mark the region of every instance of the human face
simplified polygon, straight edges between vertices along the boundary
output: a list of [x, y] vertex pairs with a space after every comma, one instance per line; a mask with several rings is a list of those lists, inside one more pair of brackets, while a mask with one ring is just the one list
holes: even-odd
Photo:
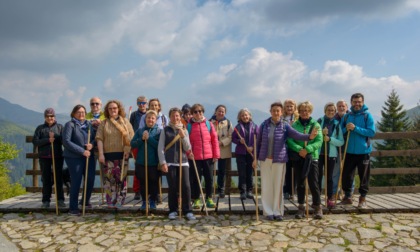
[[300, 118], [305, 119], [303, 120], [309, 119], [311, 115], [311, 111], [310, 111], [309, 107], [301, 107], [299, 111], [299, 114]]
[[361, 110], [363, 105], [364, 105], [364, 102], [362, 97], [358, 97], [360, 98], [353, 98], [351, 102], [351, 104], [354, 110], [357, 111]]
[[218, 120], [220, 120], [224, 118], [225, 116], [226, 111], [224, 107], [219, 107], [216, 111], [215, 113], [217, 121]]
[[108, 106], [108, 112], [110, 116], [110, 118], [114, 118], [115, 119], [119, 116], [119, 112], [118, 105], [115, 103], [109, 103]]
[[289, 102], [288, 101], [285, 105], [285, 115], [288, 116], [293, 115], [294, 111], [295, 111], [295, 107], [293, 103]]
[[85, 120], [86, 112], [84, 108], [82, 106], [80, 109], [75, 112], [74, 117], [78, 120], [83, 122]]
[[158, 101], [152, 101], [151, 103], [150, 101], [149, 108], [149, 109], [153, 110], [157, 112], [159, 112], [160, 108]]
[[45, 117], [45, 121], [50, 127], [55, 121], [55, 116], [53, 115], [46, 115]]
[[342, 116], [347, 112], [348, 108], [347, 104], [343, 101], [341, 101], [337, 103], [337, 111], [340, 116]]
[[275, 122], [281, 121], [280, 120], [282, 113], [282, 108], [279, 106], [273, 106], [270, 111], [272, 120]]
[[242, 122], [244, 123], [248, 123], [250, 121], [250, 117], [249, 113], [245, 111], [246, 112], [242, 112], [241, 117], [240, 117]]
[[190, 112], [185, 112], [187, 113], [183, 113], [183, 116], [184, 120], [188, 122], [193, 116]]
[[101, 109], [102, 104], [100, 99], [98, 98], [93, 98], [90, 100], [90, 104], [91, 112], [94, 113], [98, 113], [102, 110]]
[[325, 112], [326, 117], [330, 118], [330, 119], [334, 117], [336, 112], [335, 108], [333, 107], [335, 106], [328, 106]]
[[179, 124], [181, 120], [181, 116], [179, 112], [175, 111], [173, 111], [170, 115], [170, 119], [171, 123], [175, 124]]
[[193, 110], [193, 118], [196, 120], [202, 120], [204, 118], [203, 111], [201, 107], [197, 107], [195, 110], [194, 112]]
[[155, 125], [156, 121], [156, 116], [152, 114], [148, 114], [148, 116], [146, 118], [146, 123], [147, 127], [151, 128], [152, 127]]
[[139, 111], [142, 111], [140, 112], [145, 113], [147, 109], [147, 99], [141, 99], [143, 100], [138, 100], [137, 103]]

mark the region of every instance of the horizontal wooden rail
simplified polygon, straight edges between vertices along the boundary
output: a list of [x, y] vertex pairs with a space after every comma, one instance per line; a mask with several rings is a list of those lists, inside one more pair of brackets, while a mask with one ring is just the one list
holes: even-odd
[[403, 174], [420, 174], [420, 168], [409, 168], [403, 167], [405, 168], [372, 168], [370, 174], [373, 175], [387, 175], [392, 174], [390, 175]]

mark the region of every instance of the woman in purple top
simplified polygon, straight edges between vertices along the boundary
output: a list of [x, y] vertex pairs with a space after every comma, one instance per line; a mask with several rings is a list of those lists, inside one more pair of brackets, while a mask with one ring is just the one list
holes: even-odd
[[[283, 194], [283, 186], [286, 170], [285, 165], [288, 160], [286, 144], [286, 141], [288, 137], [298, 140], [305, 141], [315, 138], [317, 131], [313, 130], [310, 135], [308, 134], [302, 134], [295, 130], [287, 123], [282, 120], [283, 106], [281, 102], [273, 102], [270, 108], [271, 117], [265, 120], [258, 129], [257, 146], [257, 158], [260, 162], [261, 174], [261, 195], [263, 211], [264, 216], [269, 220], [283, 220], [284, 209]], [[258, 166], [255, 158], [253, 164], [254, 169]]]

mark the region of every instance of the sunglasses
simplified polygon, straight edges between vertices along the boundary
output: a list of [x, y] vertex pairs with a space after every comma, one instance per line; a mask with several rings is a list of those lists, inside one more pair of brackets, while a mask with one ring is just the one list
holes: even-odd
[[137, 105], [146, 105], [148, 103], [146, 102], [137, 102]]
[[99, 103], [90, 103], [91, 106], [99, 106], [101, 104]]
[[202, 113], [204, 112], [201, 110], [195, 110], [193, 113], [195, 114]]
[[49, 118], [54, 118], [56, 116], [52, 115], [47, 115], [44, 117]]

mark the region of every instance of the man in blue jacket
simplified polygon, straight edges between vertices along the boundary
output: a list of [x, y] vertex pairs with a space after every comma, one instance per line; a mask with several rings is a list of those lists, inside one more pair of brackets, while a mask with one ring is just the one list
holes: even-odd
[[348, 136], [348, 143], [344, 166], [343, 170], [342, 183], [343, 190], [346, 194], [341, 204], [350, 205], [353, 203], [351, 198], [352, 186], [356, 168], [357, 168], [360, 180], [359, 194], [360, 193], [358, 208], [367, 208], [366, 197], [368, 191], [370, 172], [370, 155], [372, 148], [370, 139], [375, 135], [376, 131], [373, 117], [368, 111], [368, 107], [364, 103], [364, 96], [360, 93], [356, 93], [351, 96], [351, 105], [350, 112], [345, 115], [341, 120], [341, 124], [343, 131], [343, 135]]

